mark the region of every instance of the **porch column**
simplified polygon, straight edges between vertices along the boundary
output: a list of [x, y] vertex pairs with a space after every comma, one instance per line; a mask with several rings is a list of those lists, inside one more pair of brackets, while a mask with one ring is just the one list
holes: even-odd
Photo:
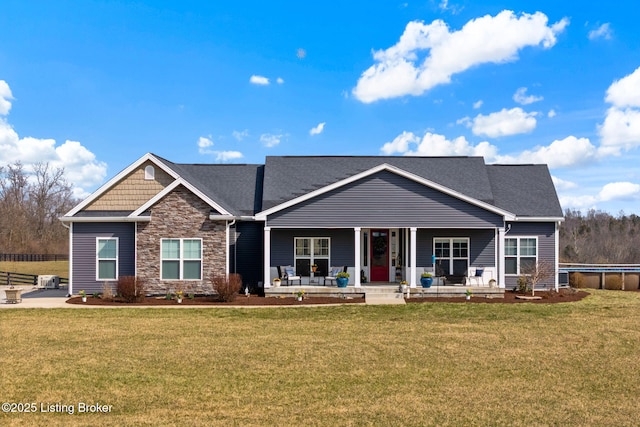
[[361, 267], [361, 227], [354, 227], [354, 232], [355, 264], [355, 272], [354, 283], [355, 287], [361, 287], [361, 277], [360, 273]]
[[[560, 223], [556, 221], [555, 225], [554, 236], [555, 246], [555, 250], [554, 257], [555, 255], [554, 268], [554, 287], [556, 292], [560, 291], [559, 290], [559, 232], [559, 227]], [[624, 290], [624, 271], [622, 274], [622, 290]]]
[[506, 228], [502, 227], [498, 229], [498, 242], [497, 265], [498, 273], [497, 271], [498, 281], [498, 288], [506, 288], [505, 277], [505, 229]]
[[270, 236], [271, 228], [264, 226], [264, 249], [263, 251], [264, 255], [263, 264], [263, 283], [265, 289], [271, 287], [270, 270]]
[[411, 227], [410, 230], [410, 288], [416, 288], [417, 278], [417, 269], [416, 265], [417, 261], [417, 227]]

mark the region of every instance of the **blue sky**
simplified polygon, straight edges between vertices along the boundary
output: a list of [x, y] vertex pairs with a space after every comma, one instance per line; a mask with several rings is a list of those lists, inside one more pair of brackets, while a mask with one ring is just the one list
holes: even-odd
[[484, 1], [413, 1], [301, 2], [127, 1], [3, 0], [0, 17], [0, 165], [20, 161], [27, 166], [43, 160], [65, 168], [78, 196], [85, 196], [148, 151], [178, 163], [263, 163], [266, 155], [481, 155], [490, 163], [546, 163], [550, 167], [563, 208], [589, 209], [640, 214], [640, 39], [637, 28], [640, 10], [634, 2]]

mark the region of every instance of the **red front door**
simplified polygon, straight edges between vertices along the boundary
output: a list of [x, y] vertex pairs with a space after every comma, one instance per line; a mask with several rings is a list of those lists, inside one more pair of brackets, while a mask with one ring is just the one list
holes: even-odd
[[376, 281], [389, 282], [389, 234], [388, 230], [378, 230], [371, 230], [371, 247], [370, 251], [371, 257], [371, 281]]

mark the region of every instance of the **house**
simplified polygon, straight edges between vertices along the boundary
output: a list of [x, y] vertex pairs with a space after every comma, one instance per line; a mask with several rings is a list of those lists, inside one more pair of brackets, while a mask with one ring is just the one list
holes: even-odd
[[[439, 276], [463, 278], [482, 268], [482, 280], [494, 279], [501, 288], [512, 288], [524, 267], [543, 261], [554, 266], [557, 273], [543, 284], [557, 287], [558, 225], [564, 218], [547, 165], [486, 165], [482, 157], [283, 156], [268, 156], [264, 164], [176, 164], [153, 154], [146, 154], [121, 172], [61, 218], [70, 228], [70, 293], [74, 288], [99, 293], [105, 283], [113, 283], [119, 276], [134, 275], [145, 279], [153, 292], [163, 294], [181, 284], [198, 293], [209, 290], [209, 278], [214, 274], [240, 273], [246, 285], [269, 287], [280, 266], [294, 266], [305, 284], [316, 282], [334, 266], [347, 266], [351, 286], [359, 287], [366, 282], [385, 283], [406, 280], [414, 287], [423, 271], [434, 271]], [[310, 271], [313, 264], [319, 268], [315, 275]]]

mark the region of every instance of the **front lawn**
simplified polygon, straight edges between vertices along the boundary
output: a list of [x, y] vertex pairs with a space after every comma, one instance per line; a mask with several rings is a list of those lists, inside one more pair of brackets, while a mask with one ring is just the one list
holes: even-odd
[[[0, 402], [37, 403], [37, 413], [0, 413], [0, 425], [329, 425], [418, 425], [505, 425], [620, 426], [636, 424], [640, 391], [640, 292], [590, 291], [593, 295], [579, 302], [564, 304], [465, 304], [427, 303], [402, 306], [347, 306], [314, 308], [192, 309], [0, 309], [2, 373], [0, 380]], [[109, 413], [77, 414], [79, 403], [112, 405]], [[40, 412], [41, 405], [59, 404], [75, 408], [75, 414]]]

